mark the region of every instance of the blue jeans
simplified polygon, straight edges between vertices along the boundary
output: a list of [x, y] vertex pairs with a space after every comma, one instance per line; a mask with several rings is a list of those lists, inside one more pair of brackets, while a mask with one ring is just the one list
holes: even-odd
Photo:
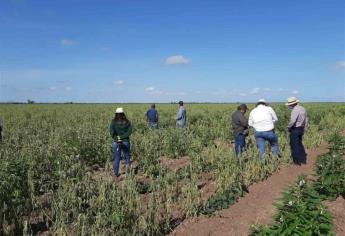
[[150, 129], [158, 129], [158, 123], [156, 122], [148, 122], [148, 125]]
[[304, 128], [300, 127], [296, 128], [292, 128], [290, 132], [290, 141], [291, 153], [293, 160], [294, 163], [298, 165], [305, 164], [306, 164], [306, 159], [307, 155], [304, 148], [302, 141], [302, 138], [304, 134]]
[[278, 138], [274, 131], [265, 131], [261, 132], [255, 131], [255, 136], [257, 144], [258, 150], [259, 148], [260, 157], [263, 158], [265, 153], [265, 141], [267, 141], [270, 143], [272, 151], [276, 159], [278, 158]]
[[127, 169], [128, 171], [130, 168], [130, 144], [129, 140], [125, 140], [121, 143], [118, 143], [113, 141], [112, 145], [112, 149], [114, 156], [114, 170], [115, 176], [119, 176], [119, 168], [121, 156], [121, 152], [123, 152], [125, 157], [125, 161]]
[[239, 156], [242, 152], [244, 150], [245, 144], [245, 135], [241, 134], [239, 134], [235, 136], [235, 148], [236, 156]]

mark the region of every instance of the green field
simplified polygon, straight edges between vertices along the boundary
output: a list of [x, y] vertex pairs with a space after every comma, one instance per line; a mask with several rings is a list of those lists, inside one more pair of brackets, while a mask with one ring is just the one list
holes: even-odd
[[[215, 210], [228, 207], [240, 196], [244, 194], [248, 186], [255, 182], [265, 179], [281, 166], [291, 162], [288, 141], [288, 133], [286, 128], [290, 111], [282, 104], [272, 104], [279, 119], [276, 129], [278, 135], [281, 158], [277, 161], [269, 155], [264, 162], [260, 162], [252, 133], [248, 139], [248, 148], [239, 163], [235, 158], [232, 146], [231, 123], [231, 114], [236, 108], [236, 104], [194, 104], [186, 105], [188, 115], [187, 128], [182, 130], [176, 128], [174, 119], [177, 108], [175, 104], [157, 104], [157, 108], [160, 113], [160, 129], [151, 131], [147, 127], [144, 116], [149, 105], [145, 104], [44, 104], [17, 105], [1, 104], [0, 114], [4, 122], [4, 135], [0, 153], [0, 234], [28, 234], [47, 231], [61, 235], [161, 235], [167, 233], [183, 219], [200, 214], [212, 214]], [[122, 182], [115, 182], [112, 178], [113, 159], [108, 128], [114, 112], [117, 106], [124, 106], [128, 119], [133, 123], [133, 133], [131, 138], [133, 167], [131, 174], [126, 176]], [[310, 124], [304, 138], [304, 143], [307, 148], [316, 147], [332, 134], [345, 130], [345, 103], [311, 103], [304, 105], [309, 115]], [[173, 168], [176, 162], [173, 160], [183, 158], [186, 162], [178, 168]], [[204, 194], [205, 187], [209, 189], [208, 194]]]

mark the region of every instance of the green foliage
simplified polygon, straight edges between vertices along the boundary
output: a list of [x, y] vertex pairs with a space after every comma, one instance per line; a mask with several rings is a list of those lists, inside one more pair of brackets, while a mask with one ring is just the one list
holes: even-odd
[[316, 173], [318, 178], [315, 184], [315, 187], [318, 192], [326, 198], [334, 199], [340, 195], [345, 196], [345, 160], [344, 156], [345, 146], [345, 138], [338, 134], [334, 134], [330, 139], [331, 146], [329, 154], [322, 155], [317, 158], [316, 167]]
[[288, 191], [283, 194], [283, 198], [276, 204], [278, 211], [274, 218], [274, 223], [269, 226], [253, 226], [252, 231], [252, 235], [278, 235], [276, 236], [285, 235], [335, 235], [332, 228], [332, 218], [330, 214], [321, 203], [323, 199], [315, 190], [311, 183], [308, 182], [304, 176], [298, 178], [298, 180], [294, 185], [290, 187]]
[[[120, 184], [111, 180], [113, 158], [108, 128], [116, 106], [111, 104], [100, 105], [90, 104], [77, 104], [49, 105], [31, 104], [29, 105], [0, 105], [0, 109], [4, 124], [4, 136], [0, 151], [0, 234], [20, 234], [24, 231], [30, 234], [34, 234], [30, 219], [31, 214], [36, 213], [43, 215], [53, 233], [59, 235], [160, 235], [167, 232], [185, 217], [193, 216], [199, 213], [209, 214], [219, 209], [226, 208], [242, 195], [250, 184], [266, 178], [270, 175], [281, 165], [290, 161], [286, 124], [290, 113], [282, 104], [272, 104], [280, 120], [277, 126], [282, 157], [278, 162], [268, 155], [265, 163], [258, 162], [257, 151], [252, 134], [248, 137], [247, 150], [238, 164], [234, 155], [231, 142], [233, 138], [230, 129], [230, 115], [236, 108], [236, 104], [200, 104], [186, 105], [188, 116], [186, 129], [176, 129], [174, 117], [176, 113], [176, 106], [168, 104], [157, 104], [160, 115], [160, 130], [148, 130], [144, 115], [149, 105], [123, 104], [127, 116], [133, 125], [133, 133], [131, 137], [132, 151], [132, 158], [138, 165]], [[317, 145], [335, 130], [345, 130], [344, 111], [342, 104], [306, 104], [311, 123], [305, 136], [306, 146], [312, 147]], [[202, 175], [211, 172], [216, 188], [215, 195], [204, 202], [200, 196], [199, 182]], [[159, 162], [162, 156], [176, 160], [183, 156], [188, 156], [192, 163], [177, 170], [171, 171]], [[151, 180], [147, 183], [138, 182], [137, 175]], [[96, 175], [106, 175], [101, 179]]]

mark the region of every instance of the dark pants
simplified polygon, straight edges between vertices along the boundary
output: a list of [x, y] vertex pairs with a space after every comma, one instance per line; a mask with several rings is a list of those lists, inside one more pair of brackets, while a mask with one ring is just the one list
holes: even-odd
[[2, 127], [0, 127], [0, 141], [2, 141]]
[[304, 148], [302, 141], [302, 139], [304, 132], [304, 128], [302, 127], [298, 127], [296, 128], [292, 128], [290, 131], [290, 141], [291, 153], [293, 160], [294, 163], [300, 165], [303, 163], [304, 164], [306, 164], [306, 159], [307, 155]]
[[236, 156], [239, 156], [244, 149], [245, 147], [245, 135], [241, 134], [239, 134], [235, 136], [235, 148]]

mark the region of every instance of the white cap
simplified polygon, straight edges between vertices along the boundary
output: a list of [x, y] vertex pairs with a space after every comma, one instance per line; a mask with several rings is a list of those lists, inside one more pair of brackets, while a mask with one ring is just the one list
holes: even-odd
[[257, 103], [266, 103], [266, 100], [264, 99], [259, 99]]
[[124, 113], [124, 109], [120, 107], [116, 109], [115, 114]]

